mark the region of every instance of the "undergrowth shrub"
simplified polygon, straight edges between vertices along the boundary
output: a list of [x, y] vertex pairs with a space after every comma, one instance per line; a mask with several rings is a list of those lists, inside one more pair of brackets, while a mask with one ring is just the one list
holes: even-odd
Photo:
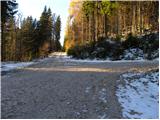
[[135, 48], [139, 47], [140, 43], [140, 41], [138, 37], [134, 36], [130, 33], [127, 37], [125, 41], [124, 41], [122, 45], [124, 48], [125, 49], [131, 48]]
[[94, 42], [90, 42], [82, 45], [76, 45], [70, 48], [69, 49], [67, 53], [68, 55], [74, 57], [72, 58], [83, 59], [89, 58], [92, 59], [106, 59], [108, 58], [112, 60], [119, 60], [123, 58], [124, 58], [124, 53], [126, 54], [124, 51], [131, 49], [138, 49], [142, 50], [145, 55], [145, 58], [148, 59], [152, 59], [160, 55], [156, 53], [159, 48], [159, 41], [157, 35], [158, 34], [143, 35], [145, 36], [139, 37], [134, 36], [131, 34], [129, 34], [126, 39], [125, 41], [121, 41], [121, 36], [120, 36], [115, 37], [117, 38], [109, 39], [102, 37], [99, 38], [98, 41]]

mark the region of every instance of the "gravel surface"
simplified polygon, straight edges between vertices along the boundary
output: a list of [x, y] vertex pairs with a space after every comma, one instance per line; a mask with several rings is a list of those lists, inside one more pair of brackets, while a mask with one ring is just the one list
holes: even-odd
[[62, 118], [66, 119], [75, 118], [91, 118], [89, 119], [98, 118], [122, 118], [122, 110], [115, 94], [117, 87], [117, 81], [122, 73], [129, 71], [143, 71], [158, 67], [158, 61], [134, 62], [113, 62], [95, 63], [71, 62], [69, 61], [65, 62], [65, 59], [60, 57], [61, 58], [50, 57], [50, 58], [30, 66], [23, 68], [18, 69], [6, 74], [1, 77], [1, 91], [2, 118], [28, 119], [32, 118], [36, 119], [37, 118], [41, 119], [46, 118]]

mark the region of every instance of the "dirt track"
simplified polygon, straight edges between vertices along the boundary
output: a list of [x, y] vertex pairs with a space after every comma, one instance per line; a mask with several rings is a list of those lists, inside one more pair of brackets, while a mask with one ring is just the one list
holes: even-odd
[[66, 61], [62, 58], [55, 58], [53, 57], [46, 60], [31, 66], [17, 70], [11, 73], [2, 76], [1, 87], [2, 85], [2, 118], [56, 118], [91, 118], [122, 118], [121, 109], [119, 104], [115, 95], [116, 85], [116, 81], [122, 73], [133, 70], [144, 71], [149, 69], [158, 67], [158, 61], [134, 62], [106, 62], [102, 63], [78, 62], [73, 62]]

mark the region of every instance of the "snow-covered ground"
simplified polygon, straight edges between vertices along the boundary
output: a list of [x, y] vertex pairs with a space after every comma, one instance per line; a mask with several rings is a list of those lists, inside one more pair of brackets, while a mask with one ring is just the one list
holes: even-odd
[[128, 49], [124, 51], [123, 59], [126, 60], [143, 60], [144, 58], [144, 54], [142, 50], [138, 48], [131, 48], [133, 49]]
[[[65, 61], [76, 62], [80, 62], [91, 63], [95, 63], [108, 62], [140, 62], [149, 61], [147, 60], [118, 60], [114, 61], [106, 59], [107, 60], [103, 60], [93, 59], [94, 60], [88, 59], [83, 59], [85, 60], [81, 59], [78, 59], [68, 58], [66, 59], [65, 60]], [[158, 59], [154, 59], [157, 60], [158, 62]]]
[[102, 88], [99, 92], [99, 100], [103, 102], [103, 103], [107, 103], [107, 97], [106, 93], [107, 95], [107, 90], [104, 88]]
[[[55, 52], [50, 54], [49, 56], [50, 58], [52, 57], [57, 58], [61, 58], [64, 60], [62, 61], [78, 62], [96, 63], [103, 62], [140, 62], [147, 61], [149, 60], [145, 59], [145, 56], [142, 50], [137, 48], [131, 48], [133, 49], [128, 49], [124, 51], [123, 55], [121, 56], [121, 60], [116, 60], [114, 61], [109, 58], [103, 60], [103, 59], [78, 59], [72, 58], [72, 56], [67, 56], [67, 53], [63, 52]], [[153, 60], [159, 61], [158, 55], [159, 53], [160, 52], [156, 51], [152, 54], [152, 56], [156, 56], [154, 60], [153, 58]]]
[[[63, 52], [55, 52], [50, 54], [49, 57], [52, 58], [52, 57], [60, 59], [58, 58], [62, 58], [61, 60], [68, 62], [77, 62], [92, 63], [111, 62], [140, 62], [149, 61], [145, 59], [141, 56], [143, 56], [142, 51], [136, 50], [137, 49], [132, 49], [130, 50], [125, 52], [126, 57], [122, 59], [121, 60], [117, 60], [113, 61], [109, 59], [103, 59], [105, 60], [99, 59], [77, 59], [70, 57], [72, 56], [67, 56], [67, 53]], [[125, 58], [129, 56], [130, 57], [136, 57], [133, 55], [137, 54], [140, 53], [142, 53], [134, 59], [133, 60], [129, 59], [129, 60]], [[153, 60], [159, 61], [159, 58], [157, 58]], [[128, 52], [130, 51], [131, 53]], [[137, 51], [138, 53], [136, 53]]]
[[58, 52], [54, 52], [56, 53], [53, 53], [47, 57], [45, 58], [34, 59], [33, 61], [29, 62], [17, 62], [11, 61], [5, 62], [1, 62], [1, 71], [4, 72], [10, 71], [16, 69], [26, 67], [30, 65], [34, 64], [38, 62], [42, 62], [47, 60], [51, 57], [62, 56], [60, 55], [65, 56], [66, 56], [66, 53]]
[[6, 72], [4, 71], [9, 71], [14, 69], [21, 68], [28, 66], [34, 63], [35, 62], [1, 62], [1, 71]]
[[126, 73], [122, 75], [120, 80], [119, 82], [121, 83], [118, 87], [116, 94], [118, 96], [118, 100], [120, 103], [123, 109], [122, 110], [124, 119], [125, 118], [133, 118], [154, 119], [158, 119], [159, 117], [159, 112], [158, 108], [159, 104], [159, 72], [157, 71], [152, 71], [145, 73]]
[[[131, 48], [126, 50], [125, 50], [123, 54], [122, 59], [127, 60], [144, 60], [146, 56], [147, 55], [143, 52], [144, 51], [138, 48]], [[158, 59], [159, 55], [159, 50], [160, 49], [156, 50], [155, 51], [151, 53], [151, 58], [154, 59]]]
[[56, 56], [66, 56], [68, 54], [65, 52], [54, 52], [50, 54], [49, 57]]
[[55, 53], [51, 53], [48, 57], [42, 59], [38, 58], [40, 59], [34, 59], [33, 61], [29, 62], [17, 62], [11, 61], [5, 62], [1, 62], [1, 71], [4, 72], [10, 71], [15, 69], [20, 68], [26, 67], [30, 65], [34, 64], [38, 62], [42, 62], [47, 60], [51, 57], [56, 57], [57, 58], [61, 57], [66, 58], [70, 58], [68, 57], [67, 56], [65, 52], [53, 52]]
[[[55, 53], [51, 53], [47, 58], [40, 59], [36, 59], [30, 62], [1, 62], [1, 71], [8, 71], [19, 68], [25, 67], [38, 62], [42, 62], [47, 60], [51, 58], [56, 58], [63, 61], [70, 62], [74, 62], [78, 63], [76, 62], [92, 63], [96, 63], [111, 62], [143, 62], [148, 60], [143, 59], [129, 60], [125, 60], [125, 59], [113, 61], [108, 59], [104, 60], [94, 59], [93, 60], [89, 59], [83, 59], [85, 60], [79, 59], [75, 59], [70, 56], [66, 56], [68, 55], [64, 52], [53, 52]], [[157, 61], [160, 59], [157, 58], [153, 60]]]
[[71, 57], [66, 55], [68, 54], [65, 52], [54, 52], [50, 54], [49, 55], [48, 57], [52, 58], [50, 57], [63, 58], [69, 58]]

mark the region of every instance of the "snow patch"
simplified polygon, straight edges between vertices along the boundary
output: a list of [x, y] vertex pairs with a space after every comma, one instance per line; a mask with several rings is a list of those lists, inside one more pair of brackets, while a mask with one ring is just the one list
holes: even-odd
[[87, 87], [85, 90], [85, 93], [89, 93], [91, 89], [91, 87]]
[[[141, 49], [133, 48], [131, 49], [125, 50], [124, 55], [123, 55], [121, 60], [116, 60], [114, 61], [109, 58], [107, 59], [101, 60], [103, 59], [77, 59], [70, 57], [72, 56], [67, 56], [67, 53], [63, 52], [55, 52], [50, 54], [49, 57], [50, 58], [56, 58], [63, 61], [68, 62], [78, 62], [82, 63], [80, 62], [89, 63], [96, 63], [111, 62], [140, 62], [149, 61], [145, 59], [144, 60], [144, 55], [142, 50]], [[156, 61], [160, 59], [157, 58], [153, 60], [155, 60]], [[41, 60], [44, 61], [44, 59]], [[48, 59], [47, 57], [46, 59]]]
[[144, 59], [138, 60], [119, 60], [113, 61], [108, 59], [104, 60], [94, 59], [93, 60], [89, 59], [81, 59], [67, 58], [62, 59], [65, 61], [72, 62], [78, 62], [91, 63], [97, 63], [110, 62], [140, 62], [149, 61], [147, 60], [142, 60]]
[[71, 57], [66, 55], [68, 54], [65, 52], [54, 52], [48, 55], [49, 58], [55, 57], [53, 58], [69, 58]]
[[151, 58], [159, 59], [159, 50], [160, 49], [156, 50], [155, 51], [151, 53]]
[[107, 92], [105, 88], [102, 88], [99, 92], [99, 98], [103, 103], [107, 103], [107, 96], [106, 98], [107, 94], [106, 96]]
[[122, 110], [124, 119], [125, 118], [134, 118], [152, 119], [158, 119], [159, 112], [158, 108], [159, 104], [159, 72], [150, 72], [148, 73], [137, 73], [139, 74], [133, 73], [127, 73], [122, 75], [121, 77], [125, 84], [120, 84], [117, 89], [116, 94], [121, 105], [123, 109]]
[[127, 60], [143, 60], [144, 59], [144, 55], [143, 50], [142, 50], [138, 48], [131, 48], [124, 51], [124, 53], [123, 57], [125, 57], [122, 59]]
[[1, 71], [9, 71], [14, 69], [21, 68], [34, 64], [34, 62], [16, 62], [18, 63], [10, 62], [2, 62], [1, 65]]

